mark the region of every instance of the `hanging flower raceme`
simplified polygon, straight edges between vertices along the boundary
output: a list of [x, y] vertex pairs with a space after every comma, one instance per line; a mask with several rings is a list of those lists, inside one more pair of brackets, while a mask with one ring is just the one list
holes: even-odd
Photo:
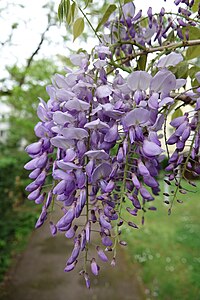
[[[90, 288], [89, 268], [96, 277], [100, 271], [98, 258], [104, 262], [110, 262], [113, 267], [116, 261], [116, 248], [118, 244], [125, 246], [127, 242], [120, 239], [121, 227], [125, 224], [134, 229], [138, 229], [140, 225], [133, 221], [139, 211], [143, 212], [142, 225], [144, 221], [144, 212], [148, 209], [154, 211], [155, 207], [150, 204], [160, 192], [159, 183], [157, 178], [161, 162], [165, 156], [165, 152], [161, 145], [160, 132], [165, 130], [166, 116], [175, 103], [173, 93], [185, 84], [185, 80], [176, 78], [169, 68], [174, 67], [184, 59], [181, 54], [173, 52], [160, 59], [157, 64], [157, 70], [153, 75], [145, 71], [137, 70], [124, 77], [117, 71], [108, 79], [107, 71], [112, 54], [110, 49], [105, 45], [98, 45], [95, 49], [91, 59], [87, 54], [81, 53], [71, 56], [71, 62], [78, 68], [74, 71], [66, 68], [66, 76], [56, 74], [52, 81], [52, 85], [47, 87], [49, 98], [47, 103], [40, 99], [37, 113], [40, 121], [35, 127], [35, 131], [38, 141], [30, 145], [26, 149], [32, 160], [25, 165], [26, 169], [31, 171], [29, 177], [34, 180], [25, 188], [29, 192], [28, 199], [42, 205], [42, 211], [35, 227], [40, 227], [51, 215], [50, 228], [53, 237], [60, 231], [67, 238], [73, 240], [73, 248], [70, 256], [66, 260], [65, 272], [69, 272], [83, 261], [79, 258], [85, 256], [81, 272], [86, 282], [86, 286]], [[192, 134], [192, 143], [188, 155], [194, 160], [198, 152], [200, 140], [199, 115], [200, 103], [198, 93], [194, 93], [192, 97], [197, 101], [195, 112], [192, 118], [188, 113], [171, 121], [171, 125], [174, 129], [173, 134], [167, 139], [167, 144], [176, 146], [175, 150], [169, 159], [169, 164], [166, 169], [169, 177], [168, 183], [174, 180], [180, 192], [181, 185], [178, 179], [178, 169], [184, 161], [183, 152]], [[138, 33], [131, 32], [131, 27], [141, 17], [141, 13], [135, 14], [134, 4], [126, 4], [123, 8], [123, 16], [120, 20], [124, 26], [128, 26], [132, 35], [139, 37]], [[59, 218], [52, 214], [53, 208], [57, 205], [61, 208]], [[129, 214], [131, 219], [126, 222], [122, 216], [124, 208]], [[148, 16], [152, 23], [150, 27], [155, 28], [151, 10], [148, 10]], [[195, 164], [195, 173], [200, 174], [200, 166]], [[186, 165], [190, 170], [190, 159], [186, 158]], [[96, 244], [95, 251], [91, 250], [90, 243]], [[164, 12], [160, 16], [161, 24]], [[94, 231], [98, 235], [95, 239]], [[126, 17], [128, 22], [123, 22]]]

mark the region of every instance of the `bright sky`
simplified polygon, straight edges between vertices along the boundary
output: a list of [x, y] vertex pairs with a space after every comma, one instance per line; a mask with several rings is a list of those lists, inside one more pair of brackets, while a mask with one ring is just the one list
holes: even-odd
[[[8, 38], [12, 24], [19, 21], [19, 27], [14, 31], [13, 40], [12, 38], [13, 46], [11, 47], [1, 47], [0, 60], [1, 66], [7, 64], [20, 63], [24, 63], [27, 58], [32, 54], [39, 42], [42, 33], [47, 25], [47, 19], [45, 16], [45, 10], [41, 7], [51, 1], [45, 0], [0, 0], [0, 42], [4, 41]], [[54, 26], [46, 35], [50, 41], [53, 41], [53, 45], [49, 46], [48, 42], [43, 43], [39, 56], [56, 56], [57, 54], [68, 55], [67, 47], [75, 50], [81, 47], [89, 51], [94, 44], [95, 43], [91, 40], [86, 44], [81, 42], [77, 39], [74, 44], [71, 42], [63, 43], [62, 35], [66, 35], [66, 31], [65, 26]], [[173, 0], [167, 0], [167, 3], [162, 0], [134, 0], [137, 10], [141, 9], [145, 12], [151, 4], [154, 12], [158, 12], [163, 5], [168, 12], [169, 11], [174, 8]], [[1, 8], [5, 7], [8, 6], [7, 13], [1, 12]], [[57, 9], [60, 0], [52, 1]], [[17, 5], [18, 4], [23, 4], [24, 8]]]

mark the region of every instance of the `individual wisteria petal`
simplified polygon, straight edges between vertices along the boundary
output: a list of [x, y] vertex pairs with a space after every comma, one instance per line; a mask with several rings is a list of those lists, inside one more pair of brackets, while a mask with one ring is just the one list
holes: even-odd
[[[195, 111], [196, 109], [196, 111], [200, 110], [200, 99], [199, 97], [196, 101]], [[30, 175], [29, 176], [30, 178]]]
[[26, 149], [25, 149], [29, 155], [33, 155], [37, 154], [41, 151], [42, 141], [38, 141], [38, 142], [33, 143], [26, 147]]
[[61, 228], [64, 227], [72, 222], [75, 216], [75, 206], [72, 206], [67, 212], [57, 223], [57, 225], [56, 223], [57, 228]]
[[108, 142], [112, 142], [116, 141], [119, 135], [118, 131], [118, 127], [117, 124], [114, 124], [107, 132], [104, 138], [105, 141]]
[[67, 231], [66, 230], [65, 236], [69, 239], [73, 238], [75, 235], [76, 231], [78, 227], [79, 226], [75, 225], [72, 227]]
[[107, 257], [102, 249], [98, 246], [96, 248], [99, 258], [104, 262], [107, 262], [108, 261], [108, 257]]
[[185, 85], [187, 81], [186, 79], [176, 79], [176, 85], [175, 89], [179, 89]]
[[57, 227], [52, 223], [54, 222], [50, 221], [50, 228], [52, 236], [55, 236], [57, 232]]
[[112, 226], [111, 225], [106, 219], [105, 215], [102, 213], [100, 213], [99, 222], [100, 220], [100, 225], [105, 228], [109, 230], [111, 230]]
[[138, 162], [138, 167], [139, 173], [143, 176], [149, 176], [149, 171], [142, 161], [140, 159]]
[[109, 155], [103, 150], [90, 150], [86, 152], [85, 151], [85, 155], [91, 158], [92, 159], [101, 159], [105, 160], [109, 158]]
[[180, 126], [186, 119], [186, 116], [181, 116], [179, 117], [178, 117], [172, 120], [170, 123], [171, 126], [176, 127]]
[[28, 197], [29, 200], [36, 200], [39, 196], [41, 191], [41, 187], [40, 187], [36, 189], [29, 194]]
[[67, 171], [75, 169], [78, 169], [82, 167], [80, 166], [79, 166], [71, 162], [66, 162], [63, 160], [59, 160], [61, 161], [57, 161], [57, 166], [62, 169]]
[[92, 181], [95, 182], [101, 179], [103, 179], [109, 177], [110, 173], [111, 173], [112, 169], [111, 165], [107, 163], [103, 163], [101, 164], [95, 168], [92, 174]]
[[61, 136], [56, 136], [52, 138], [51, 139], [50, 141], [52, 145], [58, 148], [65, 149], [67, 149], [74, 145], [73, 141], [67, 140], [65, 137]]
[[70, 114], [66, 112], [65, 113], [58, 111], [56, 111], [53, 115], [53, 119], [55, 123], [59, 125], [63, 125], [67, 123], [72, 123], [74, 121], [74, 117]]
[[[134, 185], [137, 189], [139, 189], [141, 185], [136, 175], [137, 174], [132, 173], [132, 181]], [[149, 173], [148, 171], [147, 173]]]
[[64, 270], [65, 272], [69, 272], [73, 270], [75, 267], [78, 261], [76, 259], [72, 264], [68, 265], [67, 264]]
[[92, 258], [91, 263], [91, 270], [94, 275], [97, 276], [99, 272], [99, 267], [96, 262], [95, 258]]
[[69, 265], [73, 264], [76, 260], [79, 254], [80, 250], [80, 241], [78, 238], [75, 242], [74, 247], [72, 251], [71, 255], [67, 261], [67, 265]]
[[150, 112], [147, 110], [143, 108], [136, 108], [131, 111], [127, 113], [123, 120], [123, 124], [124, 123], [126, 127], [135, 126], [133, 125], [138, 125], [142, 126], [148, 121], [150, 116]]
[[148, 100], [148, 106], [152, 109], [156, 109], [160, 106], [158, 104], [159, 94], [157, 93], [153, 93], [149, 99]]
[[90, 288], [90, 280], [89, 276], [85, 271], [84, 273], [84, 277], [86, 284], [86, 286], [89, 290]]
[[157, 67], [160, 68], [167, 68], [171, 66], [175, 66], [182, 61], [183, 61], [183, 57], [180, 53], [172, 52], [170, 54], [166, 55], [167, 56], [161, 58], [158, 62]]
[[103, 85], [98, 87], [97, 87], [96, 91], [96, 95], [98, 98], [102, 98], [107, 97], [111, 95], [112, 91], [111, 87], [108, 85]]
[[122, 10], [123, 15], [121, 16], [126, 19], [128, 18], [126, 17], [133, 17], [135, 13], [135, 5], [132, 3], [125, 3], [127, 4], [123, 5]]
[[159, 107], [163, 107], [162, 106], [174, 103], [174, 99], [170, 97], [166, 97], [162, 99], [159, 103]]
[[155, 92], [168, 94], [168, 93], [176, 88], [176, 78], [173, 73], [168, 70], [164, 69], [158, 71], [154, 77], [152, 79], [150, 85], [150, 89]]
[[84, 128], [85, 126], [85, 128], [97, 130], [98, 129], [108, 129], [109, 127], [109, 125], [104, 122], [103, 122], [99, 119], [97, 119], [97, 120], [89, 122], [90, 123], [85, 124]]
[[91, 232], [91, 223], [92, 222], [88, 221], [85, 227], [86, 241], [89, 242], [90, 242]]
[[150, 87], [149, 86], [152, 76], [150, 74], [145, 71], [135, 71], [129, 75], [127, 79], [127, 83], [129, 88], [134, 91], [139, 90], [145, 90]]
[[75, 98], [75, 99], [69, 101], [65, 103], [65, 109], [69, 110], [70, 111], [74, 111], [72, 110], [79, 111], [87, 111], [89, 109], [90, 105], [90, 104], [86, 102]]
[[161, 154], [163, 151], [160, 146], [159, 147], [156, 143], [146, 140], [144, 140], [143, 147], [144, 154], [150, 157], [156, 156]]
[[64, 128], [62, 131], [63, 136], [68, 140], [74, 140], [72, 139], [79, 140], [80, 140], [88, 137], [88, 133], [85, 129], [81, 128], [75, 128], [69, 127], [71, 128]]
[[140, 193], [143, 198], [149, 200], [153, 200], [154, 199], [152, 195], [150, 193], [145, 187], [141, 187], [140, 189]]
[[148, 186], [153, 188], [158, 187], [159, 184], [158, 183], [154, 177], [150, 176], [144, 176], [143, 179], [145, 184]]
[[196, 78], [199, 83], [200, 83], [200, 72], [197, 72], [195, 75]]

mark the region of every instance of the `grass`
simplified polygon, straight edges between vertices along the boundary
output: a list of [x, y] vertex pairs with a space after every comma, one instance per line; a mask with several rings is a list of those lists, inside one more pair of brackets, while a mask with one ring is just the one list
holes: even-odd
[[0, 234], [0, 283], [4, 279], [4, 275], [10, 266], [13, 262], [13, 258], [18, 254], [24, 250], [27, 244], [29, 236], [33, 229], [38, 215], [38, 211], [33, 206], [31, 202], [26, 201], [25, 203], [1, 216], [0, 223], [0, 229], [1, 227]]
[[[145, 225], [138, 230], [130, 228], [124, 227], [123, 234], [129, 245], [129, 253], [132, 262], [139, 265], [139, 275], [144, 283], [147, 299], [172, 300], [200, 300], [200, 217], [199, 213], [200, 209], [200, 182], [197, 182], [197, 192], [184, 195], [180, 198], [184, 201], [182, 204], [174, 203], [171, 216], [167, 214], [168, 208], [163, 202], [162, 195], [152, 204], [157, 207], [157, 211], [149, 211], [145, 215]], [[141, 223], [141, 215], [138, 217], [133, 217], [129, 214], [129, 219], [138, 224]], [[125, 214], [127, 219], [128, 213]]]

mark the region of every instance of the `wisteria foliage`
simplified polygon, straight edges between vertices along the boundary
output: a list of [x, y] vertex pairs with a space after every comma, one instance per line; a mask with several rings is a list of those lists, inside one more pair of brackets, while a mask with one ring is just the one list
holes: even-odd
[[[65, 68], [66, 75], [55, 74], [51, 86], [46, 86], [49, 99], [47, 103], [41, 99], [37, 111], [40, 120], [34, 128], [38, 141], [25, 148], [31, 158], [24, 168], [31, 171], [29, 176], [33, 181], [25, 188], [29, 193], [28, 198], [43, 207], [35, 228], [42, 226], [45, 221], [49, 222], [51, 232], [53, 236], [59, 232], [72, 241], [73, 246], [71, 256], [66, 259], [65, 273], [73, 270], [79, 261], [78, 270], [85, 279], [87, 288], [90, 287], [89, 269], [95, 275], [99, 274], [99, 262], [109, 262], [113, 267], [115, 264], [118, 245], [126, 246], [126, 241], [121, 239], [121, 228], [128, 226], [138, 230], [139, 224], [133, 220], [139, 213], [142, 217], [141, 223], [144, 224], [144, 215], [147, 210], [157, 210], [152, 201], [160, 192], [158, 177], [163, 159], [168, 159], [168, 164], [165, 170], [165, 184], [173, 186], [172, 194], [165, 194], [165, 201], [169, 206], [169, 214], [174, 201], [182, 202], [181, 197], [188, 190], [182, 185], [186, 170], [192, 172], [193, 176], [200, 175], [199, 153], [200, 133], [200, 87], [200, 73], [196, 74], [197, 87], [186, 89], [187, 79], [175, 77], [172, 69], [184, 60], [183, 55], [177, 50], [166, 53], [162, 52], [154, 58], [146, 70], [146, 64], [140, 69], [134, 50], [135, 45], [142, 50], [157, 43], [161, 46], [167, 37], [168, 31], [172, 30], [179, 40], [189, 40], [188, 26], [196, 26], [196, 22], [191, 20], [191, 8], [195, 1], [175, 1], [175, 5], [186, 4], [185, 8], [180, 6], [176, 17], [167, 15], [162, 7], [160, 14], [153, 14], [151, 6], [147, 12], [148, 25], [143, 25], [144, 17], [140, 9], [137, 13], [133, 3], [128, 3], [121, 7], [120, 15], [113, 14], [105, 25], [107, 32], [101, 37], [101, 43], [94, 48], [91, 55], [84, 52], [74, 54], [69, 58], [76, 68], [72, 69]], [[179, 114], [170, 121], [168, 117], [170, 113], [186, 103], [180, 101], [185, 97], [195, 105], [184, 114]], [[56, 218], [53, 212], [55, 206], [60, 208], [60, 217]], [[168, 120], [172, 129], [169, 136], [166, 130]], [[129, 216], [126, 221], [122, 215], [125, 209]], [[161, 138], [166, 142], [161, 146]], [[194, 182], [188, 181], [194, 186]]]

